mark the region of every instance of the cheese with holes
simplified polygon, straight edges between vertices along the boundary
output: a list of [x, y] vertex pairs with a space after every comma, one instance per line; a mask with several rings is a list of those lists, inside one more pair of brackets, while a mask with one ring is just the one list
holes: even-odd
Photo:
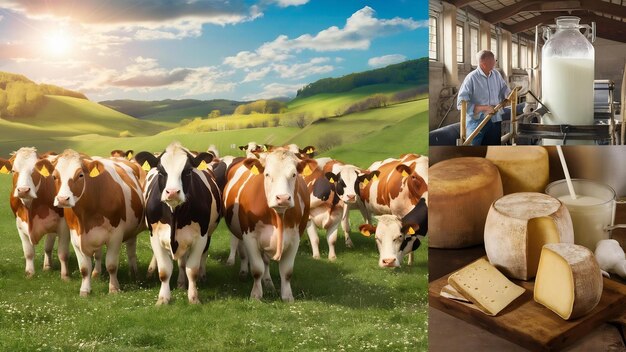
[[529, 280], [535, 277], [543, 244], [554, 243], [574, 243], [574, 232], [571, 218], [567, 208], [557, 199], [545, 194], [530, 192], [522, 192], [507, 195], [494, 202], [491, 206], [486, 220], [484, 233], [485, 249], [490, 262], [510, 278], [525, 280]]
[[601, 298], [603, 287], [603, 280], [600, 268], [592, 252], [584, 246], [563, 243], [559, 244], [548, 244], [543, 247], [534, 287], [534, 301], [548, 308], [565, 320], [575, 319], [588, 313], [595, 308]]
[[524, 293], [525, 289], [515, 284], [508, 279], [484, 258], [481, 258], [476, 261], [450, 275], [447, 282], [462, 295], [473, 303], [484, 312], [489, 315], [496, 315]]
[[429, 168], [429, 246], [436, 248], [462, 248], [482, 243], [485, 221], [491, 203], [502, 196], [502, 186], [498, 170], [491, 162], [483, 158], [471, 157], [462, 157], [442, 161]]
[[543, 192], [549, 182], [549, 163], [548, 152], [544, 147], [538, 146], [518, 146], [513, 148], [505, 146], [489, 146], [487, 149], [486, 158], [496, 165], [500, 173], [504, 195], [519, 192]]

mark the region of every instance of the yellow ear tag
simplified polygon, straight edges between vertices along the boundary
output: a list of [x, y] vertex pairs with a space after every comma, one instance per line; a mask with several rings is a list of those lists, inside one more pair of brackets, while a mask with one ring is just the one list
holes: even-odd
[[314, 150], [313, 148], [309, 148], [308, 150], [307, 148], [306, 154], [311, 154], [315, 151]]
[[406, 177], [410, 175], [404, 170], [403, 169], [402, 176], [402, 177]]
[[363, 180], [362, 184], [365, 186], [369, 183], [369, 181], [367, 178]]
[[3, 165], [1, 169], [0, 167], [0, 173], [3, 174], [8, 174], [10, 173], [8, 169], [7, 170], [6, 166]]
[[49, 177], [50, 175], [50, 174], [47, 168], [45, 167], [47, 166], [44, 166], [39, 170], [38, 171], [41, 175], [45, 177]]
[[127, 156], [127, 159], [130, 160], [133, 158], [133, 153], [129, 153]]
[[329, 181], [332, 185], [333, 184], [335, 183], [334, 179], [330, 178], [332, 179], [329, 179]]
[[365, 230], [361, 231], [361, 234], [366, 237], [370, 237], [371, 235], [371, 234], [368, 230]]
[[259, 171], [257, 167], [255, 166], [257, 165], [253, 165], [251, 169], [250, 170], [252, 174], [257, 175], [259, 174]]
[[310, 165], [306, 165], [304, 169], [303, 170], [302, 175], [304, 176], [308, 176], [312, 174], [312, 171], [310, 167], [308, 166]]
[[415, 233], [415, 229], [414, 231], [413, 227], [409, 227], [408, 231], [408, 235], [414, 235]]
[[207, 163], [203, 160], [202, 160], [198, 166], [197, 169], [201, 171], [206, 170], [208, 167]]
[[375, 175], [372, 177], [372, 181], [377, 181], [378, 179], [377, 175]]
[[145, 161], [142, 166], [142, 169], [146, 171], [149, 171], [151, 168], [148, 162], [146, 161]]
[[89, 175], [91, 177], [97, 177], [100, 173], [97, 167], [94, 167], [91, 171]]

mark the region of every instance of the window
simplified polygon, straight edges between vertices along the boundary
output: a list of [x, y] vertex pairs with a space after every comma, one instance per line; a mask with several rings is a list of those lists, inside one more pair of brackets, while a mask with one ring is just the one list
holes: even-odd
[[479, 48], [478, 50], [479, 44], [479, 33], [478, 28], [474, 27], [470, 27], [470, 41], [471, 61], [471, 65], [473, 66], [477, 66], [478, 64], [476, 57], [477, 52], [478, 54]]
[[524, 69], [529, 68], [528, 61], [528, 49], [526, 45], [522, 44], [520, 44], [520, 68]]
[[429, 17], [429, 60], [438, 60], [438, 52], [437, 33], [438, 35], [437, 28], [437, 18], [433, 17]]
[[457, 25], [456, 28], [456, 36], [457, 62], [459, 63], [463, 63], [464, 61], [464, 29], [462, 25]]
[[512, 67], [515, 68], [520, 68], [519, 62], [518, 49], [518, 44], [514, 42], [512, 44]]
[[[491, 39], [491, 50], [493, 53], [496, 59], [499, 59], [498, 46], [497, 38], [493, 37]], [[498, 66], [500, 66], [496, 64], [498, 63], [495, 64]]]

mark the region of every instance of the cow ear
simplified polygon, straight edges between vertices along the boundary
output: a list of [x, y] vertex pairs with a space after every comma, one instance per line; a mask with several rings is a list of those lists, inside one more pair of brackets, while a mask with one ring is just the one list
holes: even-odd
[[307, 160], [303, 160], [298, 163], [297, 168], [297, 172], [303, 176], [305, 177], [311, 175], [313, 172], [317, 167], [317, 162], [313, 160], [309, 159]]
[[308, 146], [300, 150], [300, 153], [307, 155], [309, 157], [313, 157], [315, 153], [316, 149], [314, 146]]
[[406, 235], [408, 236], [412, 236], [416, 234], [419, 228], [419, 226], [420, 225], [411, 223], [412, 224], [406, 224], [402, 226], [401, 232]]
[[362, 183], [364, 186], [368, 184], [369, 182], [377, 180], [380, 173], [379, 169], [366, 174], [358, 176], [357, 179], [360, 182], [358, 183]]
[[97, 177], [105, 171], [104, 165], [100, 162], [100, 161], [97, 160], [93, 161], [86, 161], [86, 165], [87, 169], [89, 172], [89, 176], [93, 178], [93, 177]]
[[244, 166], [248, 168], [252, 174], [257, 175], [264, 172], [264, 168], [258, 159], [248, 158], [243, 162]]
[[203, 153], [199, 153], [196, 157], [192, 159], [192, 165], [195, 167], [199, 170], [204, 170], [208, 169], [208, 165], [213, 159], [213, 154], [205, 152], [201, 152]]
[[412, 174], [415, 170], [415, 164], [417, 163], [413, 163], [409, 166], [402, 164], [396, 166], [396, 171], [397, 171], [402, 174], [402, 177], [407, 177]]
[[11, 161], [9, 160], [4, 159], [0, 158], [0, 174], [8, 174], [11, 172], [12, 166]]
[[262, 150], [265, 152], [272, 150], [274, 147], [274, 146], [269, 144], [265, 144], [262, 146]]
[[45, 177], [49, 177], [52, 173], [54, 169], [54, 167], [51, 162], [47, 159], [40, 159], [35, 165], [35, 170], [40, 174]]
[[360, 233], [364, 236], [367, 237], [369, 237], [376, 232], [376, 227], [370, 224], [363, 224], [359, 226]]
[[248, 148], [247, 147], [246, 145], [241, 145], [243, 146], [238, 146], [238, 149], [244, 151]]
[[138, 164], [140, 165], [143, 170], [148, 171], [152, 168], [156, 167], [158, 163], [158, 158], [151, 153], [149, 152], [143, 151], [135, 155], [135, 159]]
[[339, 176], [331, 172], [327, 172], [326, 171], [325, 176], [331, 184], [334, 184], [338, 182], [339, 180]]
[[134, 151], [133, 150], [129, 150], [127, 151], [126, 151], [125, 155], [127, 160], [132, 160], [132, 159], [134, 155]]

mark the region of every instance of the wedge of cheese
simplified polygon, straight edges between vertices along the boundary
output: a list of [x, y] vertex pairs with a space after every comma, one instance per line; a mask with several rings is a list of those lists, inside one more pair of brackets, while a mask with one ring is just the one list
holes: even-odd
[[484, 258], [481, 258], [476, 261], [450, 275], [447, 282], [464, 297], [477, 306], [480, 310], [489, 315], [495, 316], [506, 307], [525, 292], [525, 289], [515, 284], [508, 279]]
[[501, 176], [504, 194], [508, 194], [520, 192], [543, 192], [548, 184], [549, 180], [549, 159], [547, 150], [543, 147], [539, 146], [518, 146], [514, 148], [503, 146], [489, 146], [485, 157], [497, 166]]
[[565, 320], [575, 319], [588, 313], [595, 308], [601, 298], [603, 287], [603, 281], [600, 268], [592, 252], [584, 246], [572, 244], [561, 243], [545, 245], [542, 250], [534, 288], [534, 301], [548, 308]]
[[557, 199], [545, 194], [533, 192], [522, 192], [507, 195], [494, 202], [491, 206], [486, 220], [484, 233], [485, 249], [490, 262], [500, 270], [508, 277], [523, 280], [529, 280], [535, 277], [543, 245], [550, 243], [574, 243], [574, 234], [572, 222], [568, 209]]
[[429, 247], [438, 248], [462, 248], [482, 243], [485, 221], [491, 203], [502, 196], [502, 186], [497, 168], [489, 161], [483, 158], [471, 157], [462, 157], [442, 161], [429, 168]]

